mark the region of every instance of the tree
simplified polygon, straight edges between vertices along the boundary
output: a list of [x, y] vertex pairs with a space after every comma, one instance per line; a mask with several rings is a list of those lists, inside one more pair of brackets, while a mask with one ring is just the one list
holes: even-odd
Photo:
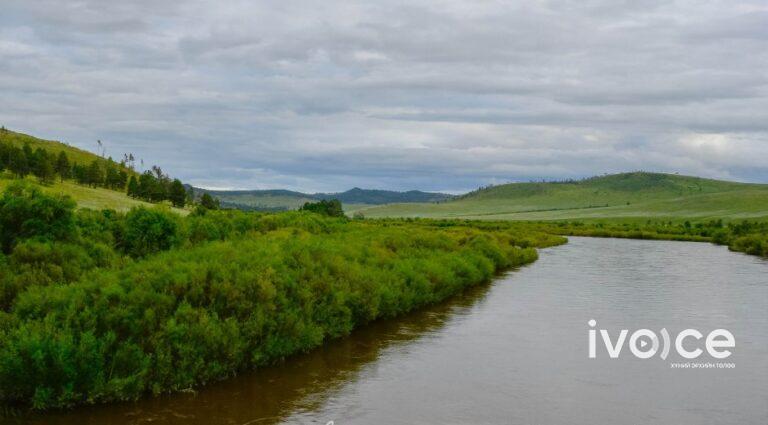
[[134, 176], [130, 176], [127, 187], [127, 195], [131, 197], [138, 197], [139, 195], [139, 185], [136, 178]]
[[329, 216], [334, 217], [343, 217], [344, 214], [341, 202], [337, 199], [330, 200], [322, 200], [318, 202], [314, 203], [306, 202], [300, 209], [300, 211], [307, 211]]
[[179, 179], [174, 179], [170, 186], [169, 193], [169, 198], [174, 206], [181, 208], [185, 206], [187, 194], [185, 189], [182, 183]]
[[160, 251], [170, 249], [177, 241], [177, 232], [178, 228], [176, 214], [141, 207], [132, 209], [126, 216], [125, 223], [125, 231], [123, 245], [127, 253], [134, 257], [142, 257]]
[[22, 149], [24, 158], [26, 158], [26, 164], [27, 168], [25, 174], [25, 175], [30, 173], [34, 170], [35, 166], [35, 156], [33, 151], [29, 143], [25, 143]]
[[87, 167], [83, 166], [79, 164], [74, 164], [72, 168], [72, 175], [78, 184], [89, 184], [88, 180], [87, 171]]
[[37, 169], [35, 174], [39, 178], [40, 182], [46, 184], [50, 184], [54, 182], [55, 176], [55, 168], [53, 158], [49, 155], [45, 154], [38, 158]]
[[204, 193], [201, 197], [200, 201], [200, 205], [205, 208], [211, 210], [215, 210], [219, 209], [220, 205], [218, 199], [214, 199], [210, 194]]
[[55, 165], [55, 170], [58, 175], [62, 181], [71, 177], [71, 166], [67, 155], [63, 150], [58, 154]]
[[105, 186], [111, 189], [115, 190], [124, 188], [124, 182], [121, 181], [120, 171], [114, 162], [110, 161], [106, 165], [105, 180]]
[[75, 233], [75, 226], [74, 215], [75, 203], [71, 198], [64, 196], [56, 197], [44, 194], [37, 188], [25, 182], [14, 182], [5, 191], [0, 199], [0, 246], [5, 253], [9, 253], [16, 242], [21, 239], [34, 237], [46, 240], [63, 240], [71, 238]]
[[100, 165], [98, 160], [94, 159], [88, 167], [86, 175], [87, 183], [92, 186], [99, 186], [103, 185], [104, 181], [104, 176]]
[[22, 178], [29, 174], [30, 170], [28, 158], [25, 150], [14, 147], [12, 147], [10, 151], [10, 155], [8, 167], [16, 176]]
[[9, 167], [11, 150], [12, 146], [8, 143], [0, 142], [0, 172]]
[[139, 176], [138, 184], [137, 197], [141, 199], [150, 200], [152, 195], [155, 191], [156, 179], [150, 172], [146, 171]]
[[194, 189], [191, 185], [188, 187], [187, 194], [187, 203], [190, 204], [194, 203], [195, 195]]

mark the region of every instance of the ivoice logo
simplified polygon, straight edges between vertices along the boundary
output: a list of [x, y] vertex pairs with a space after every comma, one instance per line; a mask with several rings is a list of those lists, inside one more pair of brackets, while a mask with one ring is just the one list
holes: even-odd
[[[660, 347], [660, 339], [654, 331], [647, 329], [638, 329], [629, 336], [629, 351], [638, 358], [645, 359], [651, 358], [661, 351], [659, 355], [660, 359], [666, 359], [670, 351], [671, 343], [671, 336], [665, 327], [659, 331], [664, 345]], [[714, 329], [704, 339], [704, 348], [709, 355], [716, 359], [726, 359], [733, 353], [727, 348], [735, 349], [735, 338], [730, 331], [723, 329]], [[701, 332], [695, 329], [685, 329], [677, 334], [674, 340], [674, 347], [678, 354], [686, 359], [695, 359], [702, 355], [704, 351], [701, 347], [701, 341], [704, 336]], [[621, 329], [614, 342], [606, 329], [599, 329], [607, 353], [610, 358], [618, 358], [626, 341], [629, 330]], [[592, 329], [588, 330], [589, 344], [589, 358], [597, 358], [597, 332], [596, 328], [597, 322], [593, 319], [589, 319], [588, 324]]]

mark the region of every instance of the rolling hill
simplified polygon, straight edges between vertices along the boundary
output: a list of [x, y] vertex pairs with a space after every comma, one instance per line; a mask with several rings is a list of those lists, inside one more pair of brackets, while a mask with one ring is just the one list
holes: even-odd
[[28, 143], [32, 149], [41, 148], [45, 149], [50, 153], [57, 154], [63, 150], [72, 162], [83, 164], [87, 164], [95, 160], [107, 162], [100, 156], [91, 152], [71, 146], [71, 145], [58, 141], [41, 139], [22, 133], [6, 130], [0, 130], [0, 142], [7, 142], [20, 147]]
[[[113, 209], [119, 211], [126, 211], [137, 206], [152, 206], [157, 205], [127, 196], [124, 192], [98, 187], [91, 187], [77, 184], [71, 180], [57, 181], [51, 185], [41, 187], [43, 191], [54, 194], [63, 194], [71, 196], [77, 203], [80, 208], [101, 209]], [[10, 143], [18, 147], [29, 144], [32, 149], [41, 148], [51, 153], [56, 154], [63, 151], [73, 163], [88, 164], [95, 160], [106, 163], [107, 160], [91, 152], [77, 148], [62, 142], [37, 138], [26, 134], [3, 129], [0, 133], [0, 142]], [[8, 171], [0, 173], [0, 192], [13, 181], [13, 177]], [[175, 208], [171, 209], [181, 214], [188, 214], [186, 210]], [[36, 179], [31, 176], [26, 179], [34, 183]], [[125, 169], [131, 173], [135, 172]]]
[[444, 201], [454, 197], [448, 194], [417, 191], [411, 191], [403, 192], [354, 188], [344, 192], [332, 193], [318, 193], [310, 194], [286, 190], [241, 190], [225, 191], [194, 188], [196, 194], [208, 193], [220, 200], [222, 206], [235, 208], [273, 211], [297, 209], [307, 202], [315, 202], [319, 200], [339, 199], [347, 210], [353, 210], [372, 205], [380, 205], [392, 203], [409, 203], [416, 202], [427, 203]]
[[768, 185], [732, 182], [669, 174], [640, 172], [595, 177], [578, 181], [530, 183], [514, 183], [484, 188], [442, 203], [392, 204], [365, 208], [358, 210], [367, 217], [412, 217], [520, 220], [587, 219], [618, 218], [732, 218], [768, 218]]

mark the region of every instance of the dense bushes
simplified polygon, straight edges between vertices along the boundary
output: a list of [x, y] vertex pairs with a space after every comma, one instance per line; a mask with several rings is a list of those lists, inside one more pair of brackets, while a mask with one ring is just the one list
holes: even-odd
[[332, 217], [342, 217], [346, 214], [344, 214], [341, 202], [337, 199], [332, 199], [330, 200], [321, 200], [317, 202], [307, 202], [299, 209], [302, 211], [308, 211]]
[[3, 195], [0, 205], [7, 251], [0, 255], [0, 401], [44, 408], [126, 399], [182, 389], [230, 376], [239, 370], [261, 366], [321, 344], [324, 340], [349, 333], [355, 327], [381, 317], [390, 317], [442, 300], [466, 287], [489, 280], [498, 270], [534, 261], [537, 252], [530, 247], [564, 242], [562, 238], [512, 228], [473, 228], [459, 222], [451, 223], [401, 221], [383, 222], [352, 221], [305, 212], [270, 214], [204, 210], [182, 217], [163, 209], [136, 209], [126, 214], [109, 211], [74, 211], [72, 200], [49, 196], [27, 186], [14, 186]]
[[128, 213], [125, 219], [125, 230], [122, 236], [124, 251], [134, 257], [143, 257], [161, 251], [168, 250], [178, 242], [178, 217], [167, 212], [143, 208], [135, 208]]
[[6, 401], [29, 402], [38, 408], [134, 398], [141, 395], [181, 389], [230, 376], [238, 370], [263, 365], [318, 345], [327, 338], [347, 334], [352, 328], [377, 318], [394, 316], [426, 304], [437, 302], [467, 287], [490, 279], [497, 270], [534, 261], [536, 250], [509, 245], [513, 235], [461, 228], [439, 231], [422, 227], [382, 226], [349, 223], [330, 233], [314, 233], [291, 226], [263, 234], [164, 253], [121, 269], [96, 272], [74, 284], [52, 288], [33, 288], [20, 295], [14, 306], [15, 325], [2, 331], [0, 349], [0, 396]]
[[73, 212], [75, 204], [71, 199], [67, 198], [44, 195], [37, 187], [21, 182], [17, 182], [9, 186], [0, 198], [0, 244], [3, 252], [9, 253], [18, 239], [35, 237], [50, 240], [59, 240], [66, 239], [72, 236], [74, 232]]
[[727, 245], [731, 250], [753, 255], [768, 257], [768, 222], [743, 220], [726, 223], [721, 220], [712, 220], [693, 223], [686, 221], [674, 223], [670, 221], [653, 221], [649, 220], [644, 223], [637, 222], [625, 223], [596, 222], [588, 223], [576, 221], [572, 222], [560, 222], [538, 223], [537, 227], [532, 227], [545, 232], [578, 236], [609, 237], [690, 241], [708, 241], [722, 245]]

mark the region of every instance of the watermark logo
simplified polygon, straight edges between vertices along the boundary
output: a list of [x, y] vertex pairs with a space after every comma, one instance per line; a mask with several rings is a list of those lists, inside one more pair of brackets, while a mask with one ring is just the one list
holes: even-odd
[[619, 358], [629, 335], [628, 346], [629, 351], [636, 357], [642, 359], [647, 359], [657, 356], [663, 360], [667, 359], [672, 346], [681, 357], [690, 360], [700, 358], [705, 352], [712, 358], [720, 360], [730, 357], [735, 346], [735, 339], [733, 334], [725, 329], [716, 329], [709, 332], [705, 337], [703, 333], [695, 329], [685, 329], [674, 336], [674, 345], [672, 337], [665, 327], [657, 333], [649, 329], [639, 329], [629, 334], [629, 330], [623, 328], [617, 335], [613, 336], [605, 329], [596, 329], [597, 323], [595, 319], [588, 320], [589, 358], [597, 358], [598, 352], [598, 336], [603, 341], [607, 355], [611, 358]]

